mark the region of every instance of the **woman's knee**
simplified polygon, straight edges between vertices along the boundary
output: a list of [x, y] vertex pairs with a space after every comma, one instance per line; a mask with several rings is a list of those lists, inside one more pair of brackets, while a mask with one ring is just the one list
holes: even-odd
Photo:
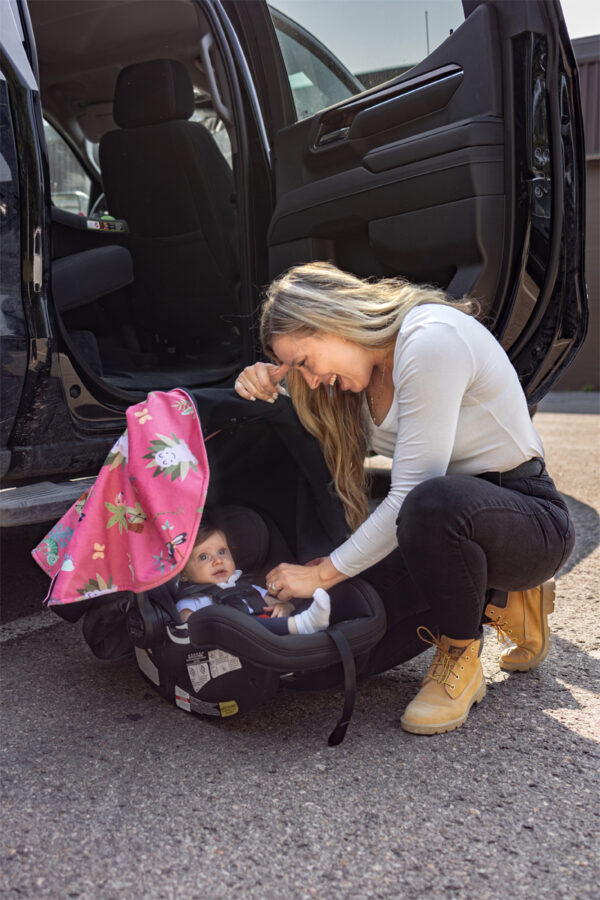
[[398, 542], [401, 547], [410, 543], [426, 532], [431, 539], [433, 533], [447, 531], [449, 527], [454, 531], [466, 498], [465, 484], [460, 476], [442, 476], [432, 478], [419, 484], [408, 493], [402, 505], [397, 521], [397, 532]]

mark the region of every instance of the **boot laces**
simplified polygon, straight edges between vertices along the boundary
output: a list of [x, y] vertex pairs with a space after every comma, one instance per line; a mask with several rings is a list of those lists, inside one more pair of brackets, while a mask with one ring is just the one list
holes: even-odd
[[[447, 685], [454, 691], [455, 685], [450, 682], [451, 676], [458, 680], [460, 676], [455, 670], [457, 666], [458, 660], [442, 648], [440, 639], [435, 636], [426, 626], [419, 626], [417, 629], [417, 634], [424, 642], [436, 647], [436, 652], [431, 662], [427, 673], [427, 677], [438, 682], [441, 685]], [[464, 658], [468, 660], [469, 656]]]
[[499, 614], [496, 618], [486, 623], [491, 627], [495, 629], [498, 642], [510, 646], [514, 645], [510, 636], [512, 631], [507, 620], [502, 618]]

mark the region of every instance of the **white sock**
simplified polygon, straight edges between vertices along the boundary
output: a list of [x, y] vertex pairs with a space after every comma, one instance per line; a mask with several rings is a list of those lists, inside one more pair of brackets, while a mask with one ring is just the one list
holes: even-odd
[[295, 615], [293, 618], [297, 629], [297, 634], [312, 634], [327, 628], [329, 624], [331, 607], [329, 594], [320, 588], [317, 588], [313, 595], [313, 601], [309, 607], [304, 611]]

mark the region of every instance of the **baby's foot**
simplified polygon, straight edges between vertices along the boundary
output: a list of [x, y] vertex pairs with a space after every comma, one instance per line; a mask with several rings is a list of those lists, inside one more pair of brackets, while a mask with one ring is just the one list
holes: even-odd
[[326, 629], [329, 626], [331, 605], [329, 594], [321, 588], [317, 588], [313, 595], [313, 601], [309, 607], [304, 611], [293, 616], [293, 622], [296, 627], [298, 634], [312, 634]]

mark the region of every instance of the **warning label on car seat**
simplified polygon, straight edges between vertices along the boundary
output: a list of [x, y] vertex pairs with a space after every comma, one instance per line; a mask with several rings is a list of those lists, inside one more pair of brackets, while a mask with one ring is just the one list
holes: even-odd
[[222, 650], [212, 650], [208, 653], [210, 665], [210, 672], [213, 678], [217, 678], [231, 671], [242, 668], [240, 659]]
[[195, 692], [198, 693], [205, 684], [212, 679], [211, 672], [209, 666], [208, 657], [205, 652], [196, 652], [188, 655], [186, 659], [187, 670], [191, 682]]

